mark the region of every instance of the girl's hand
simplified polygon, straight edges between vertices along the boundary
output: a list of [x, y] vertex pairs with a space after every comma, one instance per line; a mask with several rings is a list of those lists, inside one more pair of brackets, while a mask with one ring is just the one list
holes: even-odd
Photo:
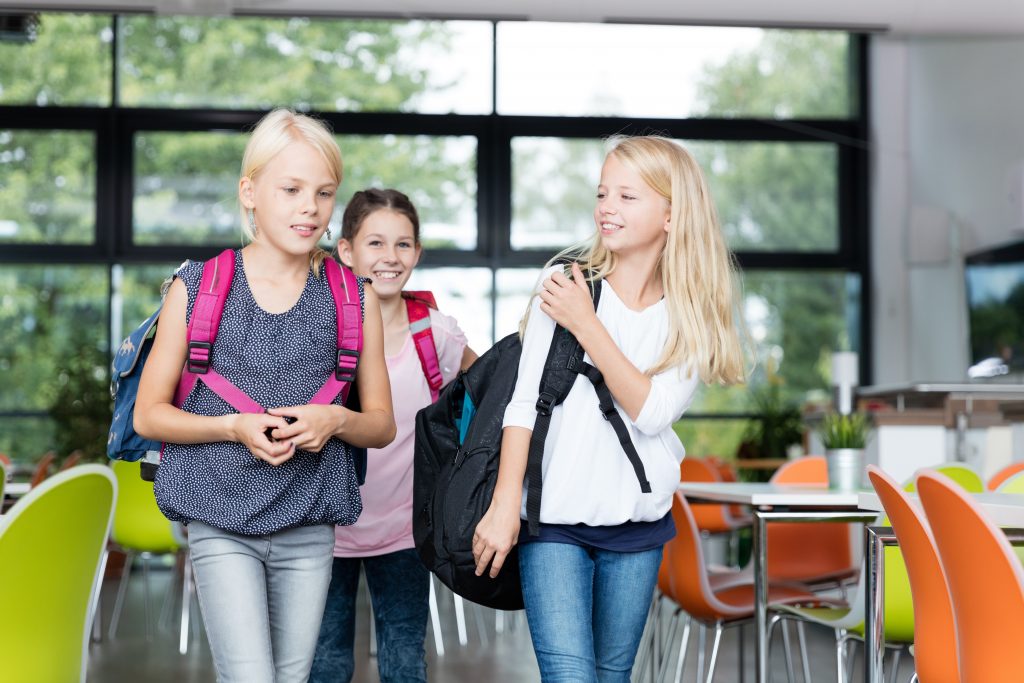
[[490, 564], [489, 577], [496, 578], [512, 548], [517, 544], [520, 527], [519, 508], [497, 504], [493, 501], [476, 528], [473, 538], [472, 550], [476, 564], [475, 575], [482, 576]]
[[242, 413], [233, 416], [231, 431], [233, 440], [242, 443], [254, 456], [275, 466], [279, 465], [293, 457], [295, 449], [291, 443], [271, 441], [266, 434], [267, 430], [286, 428], [288, 423], [282, 418], [266, 414]]
[[[293, 443], [295, 447], [313, 453], [320, 452], [328, 440], [340, 431], [349, 411], [341, 406], [329, 405], [303, 405], [268, 409], [268, 414], [279, 417], [284, 424], [271, 433], [273, 438], [280, 441]], [[288, 425], [283, 418], [291, 418]]]
[[544, 282], [539, 296], [541, 300], [540, 309], [548, 315], [557, 323], [575, 335], [585, 325], [597, 319], [589, 288], [578, 264], [572, 263], [573, 280], [568, 279], [562, 272], [556, 272]]

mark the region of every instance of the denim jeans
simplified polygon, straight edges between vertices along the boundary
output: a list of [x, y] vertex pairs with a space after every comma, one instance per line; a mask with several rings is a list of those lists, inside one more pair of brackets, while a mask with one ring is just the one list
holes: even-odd
[[628, 682], [647, 616], [662, 555], [662, 548], [637, 552], [618, 552], [564, 543], [535, 541], [519, 546], [521, 578], [528, 623], [542, 679], [545, 683], [558, 681], [585, 682]]
[[190, 550], [200, 604], [219, 681], [251, 683], [306, 682], [313, 657], [319, 626], [330, 578], [330, 564], [334, 539], [333, 526], [323, 525], [293, 528], [265, 536], [242, 536], [197, 522], [188, 524]]
[[413, 548], [378, 556], [355, 558], [334, 558], [332, 576], [310, 679], [311, 683], [348, 683], [352, 679], [354, 668], [355, 607], [360, 567], [364, 567], [375, 620], [377, 644], [377, 662], [381, 683], [426, 683], [424, 640], [428, 614], [429, 574]]

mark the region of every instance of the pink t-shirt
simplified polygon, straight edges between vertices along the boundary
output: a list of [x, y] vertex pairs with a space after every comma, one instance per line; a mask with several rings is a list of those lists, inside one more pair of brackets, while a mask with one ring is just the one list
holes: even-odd
[[[431, 403], [430, 391], [410, 334], [396, 356], [386, 358], [390, 382], [397, 433], [393, 443], [382, 449], [369, 449], [366, 480], [360, 491], [363, 509], [358, 521], [352, 526], [335, 526], [335, 557], [353, 557], [376, 556], [414, 547], [412, 528], [413, 462], [416, 412]], [[467, 340], [454, 318], [431, 309], [431, 326], [444, 383], [448, 383], [458, 374]]]

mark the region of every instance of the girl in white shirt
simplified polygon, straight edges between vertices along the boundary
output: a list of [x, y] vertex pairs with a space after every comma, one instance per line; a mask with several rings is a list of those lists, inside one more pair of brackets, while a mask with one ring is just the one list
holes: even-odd
[[[531, 634], [543, 681], [628, 681], [655, 584], [664, 543], [675, 535], [670, 508], [685, 450], [671, 427], [690, 403], [698, 382], [730, 384], [744, 381], [743, 355], [733, 318], [735, 271], [720, 229], [705, 178], [694, 158], [681, 146], [666, 138], [646, 136], [615, 139], [603, 165], [594, 216], [597, 231], [589, 242], [574, 246], [551, 261], [573, 260], [571, 280], [560, 267], [549, 264], [523, 325], [523, 349], [516, 388], [505, 413], [500, 468], [491, 505], [475, 530], [474, 549], [478, 575], [497, 576], [512, 547], [518, 543], [522, 585]], [[585, 350], [585, 360], [601, 372], [643, 464], [652, 491], [644, 493], [610, 423], [602, 416], [594, 387], [585, 379], [576, 382], [563, 404], [554, 408], [544, 450], [539, 535], [531, 536], [523, 525], [529, 488], [525, 469], [536, 412], [539, 379], [556, 323], [571, 332]], [[595, 312], [584, 272], [603, 283], [599, 306]]]

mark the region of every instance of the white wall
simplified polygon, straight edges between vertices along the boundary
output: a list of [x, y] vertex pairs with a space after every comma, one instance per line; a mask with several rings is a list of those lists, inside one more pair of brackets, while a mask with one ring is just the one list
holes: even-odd
[[1024, 237], [1024, 87], [1018, 75], [1024, 64], [1024, 38], [883, 37], [873, 38], [871, 56], [872, 102], [872, 234], [875, 382], [965, 380], [968, 355], [962, 265], [963, 253]]

